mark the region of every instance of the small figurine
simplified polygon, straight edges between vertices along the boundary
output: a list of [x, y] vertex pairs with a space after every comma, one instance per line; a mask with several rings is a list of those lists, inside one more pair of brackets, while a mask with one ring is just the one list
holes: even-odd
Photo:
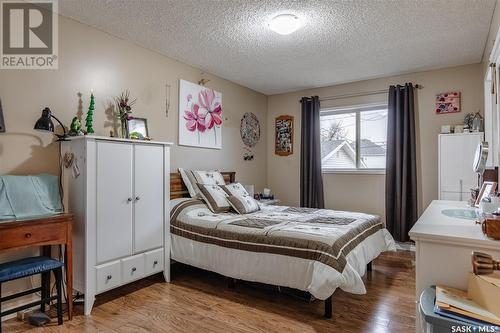
[[91, 92], [90, 103], [89, 108], [87, 113], [86, 122], [86, 127], [87, 131], [86, 131], [89, 135], [94, 133], [93, 123], [93, 119], [95, 107], [95, 104], [93, 92]]
[[69, 136], [80, 136], [85, 134], [81, 128], [81, 124], [78, 118], [79, 117], [74, 117], [71, 123], [70, 127]]

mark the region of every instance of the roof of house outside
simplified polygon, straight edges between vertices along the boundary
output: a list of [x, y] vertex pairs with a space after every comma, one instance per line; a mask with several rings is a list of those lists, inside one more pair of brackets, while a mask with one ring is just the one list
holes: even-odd
[[340, 145], [346, 141], [344, 140], [330, 140], [326, 141], [322, 141], [321, 144], [321, 157], [322, 159], [327, 155], [333, 151]]
[[[368, 139], [363, 139], [362, 138], [360, 148], [362, 157], [363, 156], [367, 156], [384, 155], [386, 154], [386, 148], [376, 143], [375, 143]], [[352, 142], [350, 144], [353, 149], [355, 149], [355, 144], [356, 143]]]
[[[345, 168], [347, 169], [356, 167], [355, 152], [355, 142], [350, 142], [347, 140], [329, 140], [321, 142], [321, 150], [322, 166], [325, 168]], [[371, 156], [375, 157], [380, 156], [378, 157], [384, 156], [386, 152], [386, 148], [367, 139], [363, 139], [360, 146], [362, 159], [361, 160], [362, 166], [366, 167], [364, 159]]]

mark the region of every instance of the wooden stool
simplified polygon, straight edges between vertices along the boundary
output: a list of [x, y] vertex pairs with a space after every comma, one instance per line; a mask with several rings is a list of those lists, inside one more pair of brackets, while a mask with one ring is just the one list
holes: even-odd
[[[45, 305], [57, 298], [57, 307], [58, 325], [62, 325], [63, 321], [62, 298], [62, 268], [64, 264], [57, 260], [47, 257], [40, 256], [38, 257], [31, 257], [0, 264], [0, 321], [3, 316], [12, 314], [18, 311], [30, 308], [39, 305], [42, 312], [45, 312]], [[42, 286], [1, 298], [1, 287], [2, 283], [21, 278], [30, 276], [37, 274], [42, 274]], [[24, 305], [2, 312], [1, 309], [1, 303], [10, 300], [37, 292], [41, 292], [41, 300]], [[56, 282], [57, 296], [50, 296], [50, 290], [44, 287], [50, 279], [50, 271], [54, 272]], [[1, 320], [0, 322], [0, 333], [1, 333]]]

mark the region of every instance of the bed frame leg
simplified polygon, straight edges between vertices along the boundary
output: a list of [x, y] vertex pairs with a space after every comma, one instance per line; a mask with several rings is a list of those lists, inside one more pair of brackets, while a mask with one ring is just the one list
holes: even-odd
[[367, 265], [367, 272], [372, 272], [372, 268], [373, 270], [372, 266], [372, 262], [369, 262]]
[[331, 319], [332, 317], [332, 295], [325, 300], [325, 310], [324, 317], [328, 319]]

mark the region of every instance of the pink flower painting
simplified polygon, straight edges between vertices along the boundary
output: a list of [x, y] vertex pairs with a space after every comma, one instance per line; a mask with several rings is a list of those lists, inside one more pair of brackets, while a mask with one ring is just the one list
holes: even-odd
[[199, 107], [197, 104], [193, 104], [195, 105], [192, 105], [192, 111], [185, 111], [184, 119], [186, 120], [186, 127], [189, 131], [193, 132], [194, 131], [204, 132], [206, 128], [205, 123], [205, 114], [200, 114], [199, 111]]
[[179, 144], [202, 147], [220, 149], [222, 145], [221, 127], [223, 122], [222, 111], [222, 95], [212, 89], [181, 80], [180, 85], [180, 100], [179, 110], [184, 114], [179, 119]]

